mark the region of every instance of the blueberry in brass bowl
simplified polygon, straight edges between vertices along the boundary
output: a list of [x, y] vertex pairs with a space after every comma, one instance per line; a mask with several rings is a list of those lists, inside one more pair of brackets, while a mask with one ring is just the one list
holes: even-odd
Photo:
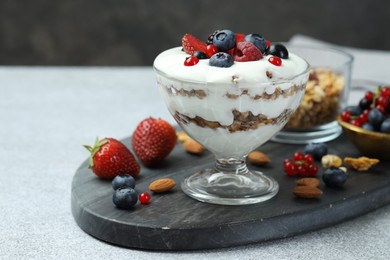
[[376, 158], [381, 160], [390, 161], [390, 133], [386, 133], [367, 130], [365, 129], [346, 122], [338, 118], [338, 122], [341, 126], [348, 139], [355, 145], [362, 155], [369, 157]]

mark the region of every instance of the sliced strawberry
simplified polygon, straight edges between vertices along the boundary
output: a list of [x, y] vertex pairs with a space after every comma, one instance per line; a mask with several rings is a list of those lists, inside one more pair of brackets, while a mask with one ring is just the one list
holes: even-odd
[[184, 50], [187, 54], [191, 55], [196, 51], [201, 51], [205, 53], [206, 53], [206, 50], [207, 44], [199, 39], [192, 35], [187, 33], [187, 34], [184, 35], [182, 39], [182, 46]]

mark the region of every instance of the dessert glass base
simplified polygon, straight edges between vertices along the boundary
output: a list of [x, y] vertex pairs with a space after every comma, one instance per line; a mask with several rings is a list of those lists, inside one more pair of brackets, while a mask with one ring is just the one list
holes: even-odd
[[279, 189], [278, 183], [271, 177], [265, 175], [261, 172], [255, 171], [250, 171], [245, 164], [245, 159], [228, 159], [230, 160], [218, 159], [213, 169], [206, 169], [196, 173], [186, 178], [182, 183], [181, 187], [184, 193], [191, 197], [200, 201], [214, 204], [229, 205], [241, 205], [252, 204], [268, 200], [276, 195]]

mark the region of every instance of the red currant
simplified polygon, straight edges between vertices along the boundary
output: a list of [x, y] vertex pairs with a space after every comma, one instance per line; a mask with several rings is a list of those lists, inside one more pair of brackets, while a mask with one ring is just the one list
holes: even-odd
[[376, 104], [379, 105], [380, 105], [385, 108], [388, 106], [389, 101], [389, 97], [385, 96], [379, 96], [376, 101]]
[[308, 165], [309, 163], [309, 165], [314, 163], [314, 157], [310, 154], [306, 154], [305, 153], [303, 161], [304, 160]]
[[350, 121], [350, 124], [354, 125], [358, 127], [361, 127], [362, 125], [362, 124], [358, 119], [354, 119]]
[[268, 49], [271, 44], [271, 41], [267, 40], [266, 41], [266, 48]]
[[214, 55], [214, 54], [218, 52], [218, 48], [215, 45], [211, 44], [209, 45], [207, 45], [206, 50], [206, 56], [209, 58]]
[[284, 169], [287, 175], [290, 176], [295, 176], [297, 174], [297, 170], [296, 165], [292, 162], [288, 162], [284, 164]]
[[200, 60], [196, 57], [194, 56], [190, 56], [186, 58], [184, 62], [184, 65], [187, 66], [191, 66], [196, 65], [199, 61]]
[[351, 113], [349, 111], [345, 110], [341, 113], [341, 119], [345, 122], [349, 122], [351, 117]]
[[295, 152], [293, 156], [294, 160], [296, 161], [300, 161], [304, 160], [305, 155], [303, 153], [299, 152]]
[[368, 90], [365, 94], [365, 98], [368, 102], [372, 102], [374, 96], [373, 92], [369, 91]]
[[382, 105], [377, 105], [376, 108], [382, 112], [384, 114], [386, 110]]
[[269, 58], [268, 61], [274, 65], [276, 66], [280, 66], [282, 65], [282, 61], [281, 58], [280, 58], [276, 56], [273, 56]]
[[307, 169], [308, 176], [315, 176], [317, 174], [318, 170], [318, 166], [315, 164], [310, 164]]
[[[363, 113], [359, 115], [359, 121], [362, 125], [368, 121], [368, 116], [369, 111], [367, 108]], [[367, 110], [368, 112], [366, 112]]]
[[139, 195], [139, 200], [141, 204], [145, 204], [149, 203], [149, 202], [151, 198], [150, 194], [146, 192], [144, 192]]
[[390, 87], [385, 87], [381, 89], [380, 95], [386, 97], [390, 97]]
[[307, 165], [303, 163], [304, 164], [299, 164], [297, 167], [298, 175], [302, 177], [303, 177], [307, 176], [308, 170]]

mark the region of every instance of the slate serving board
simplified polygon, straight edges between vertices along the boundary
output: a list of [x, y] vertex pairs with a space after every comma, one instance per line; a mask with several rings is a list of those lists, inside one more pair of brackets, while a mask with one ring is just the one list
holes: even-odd
[[[154, 250], [184, 250], [220, 248], [283, 238], [331, 226], [363, 214], [390, 203], [390, 162], [381, 162], [365, 173], [349, 170], [348, 180], [344, 188], [340, 190], [331, 189], [321, 184], [320, 188], [324, 191], [322, 198], [313, 200], [295, 198], [291, 192], [295, 184], [296, 178], [285, 176], [282, 167], [282, 160], [292, 156], [293, 152], [303, 149], [303, 145], [290, 145], [268, 142], [259, 149], [271, 156], [272, 161], [267, 167], [249, 167], [261, 171], [273, 177], [279, 182], [280, 188], [279, 193], [269, 201], [252, 205], [236, 206], [213, 205], [196, 201], [183, 193], [180, 188], [181, 181], [187, 176], [203, 168], [214, 166], [214, 157], [208, 152], [199, 157], [185, 153], [179, 144], [159, 168], [150, 169], [143, 167], [140, 175], [137, 179], [136, 191], [147, 191], [148, 184], [157, 178], [168, 177], [175, 179], [178, 184], [172, 191], [162, 194], [153, 194], [149, 205], [138, 204], [131, 210], [121, 210], [116, 208], [112, 202], [113, 191], [110, 181], [100, 180], [90, 171], [86, 160], [75, 173], [72, 184], [71, 203], [73, 216], [80, 228], [90, 235], [106, 242], [125, 247]], [[358, 157], [359, 153], [343, 135], [328, 144], [329, 153], [337, 154], [341, 157], [348, 156]], [[130, 138], [123, 140], [125, 144], [130, 144]], [[320, 166], [319, 179], [324, 170]]]

